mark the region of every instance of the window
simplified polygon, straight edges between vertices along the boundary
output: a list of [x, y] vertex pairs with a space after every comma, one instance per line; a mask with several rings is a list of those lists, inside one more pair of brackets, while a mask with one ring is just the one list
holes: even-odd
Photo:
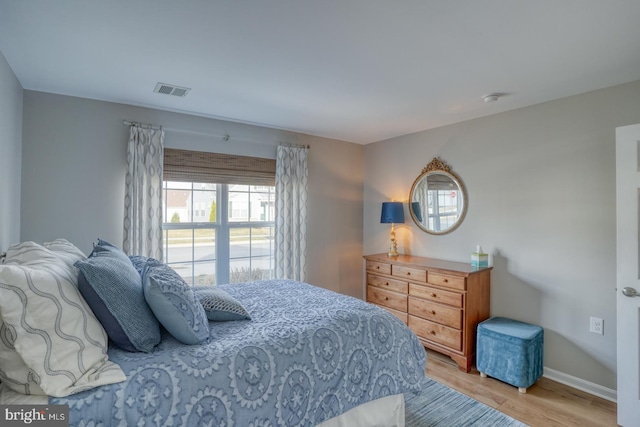
[[442, 190], [428, 191], [428, 214], [429, 228], [433, 230], [444, 230], [451, 227], [457, 220], [462, 207], [462, 199], [459, 191], [450, 189]]
[[[273, 278], [274, 270], [275, 161], [271, 160], [169, 149], [165, 149], [163, 192], [163, 205], [164, 261], [172, 267], [189, 283], [195, 286], [225, 283], [232, 283]], [[238, 171], [230, 170], [229, 157], [233, 158]], [[253, 172], [256, 161], [264, 171]]]

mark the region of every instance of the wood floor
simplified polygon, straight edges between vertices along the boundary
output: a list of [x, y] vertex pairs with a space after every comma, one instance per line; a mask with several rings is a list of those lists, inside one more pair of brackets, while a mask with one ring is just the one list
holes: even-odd
[[470, 373], [459, 372], [457, 365], [448, 357], [427, 349], [427, 376], [502, 412], [532, 427], [570, 426], [574, 427], [601, 427], [616, 426], [616, 404], [607, 400], [589, 394], [543, 377], [527, 390], [526, 394], [519, 393], [517, 388], [491, 378], [482, 378], [474, 367]]

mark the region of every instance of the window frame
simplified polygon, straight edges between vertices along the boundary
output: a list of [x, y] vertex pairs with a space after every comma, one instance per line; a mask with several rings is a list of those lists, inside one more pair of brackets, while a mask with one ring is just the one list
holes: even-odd
[[[271, 236], [275, 236], [275, 217], [271, 221], [251, 220], [251, 193], [269, 193], [268, 199], [275, 204], [275, 187], [262, 184], [238, 184], [249, 186], [247, 191], [249, 202], [247, 221], [229, 221], [229, 199], [230, 187], [237, 185], [227, 183], [223, 184], [217, 183], [215, 187], [216, 201], [216, 222], [201, 222], [193, 221], [194, 213], [194, 201], [195, 197], [191, 197], [191, 206], [187, 208], [191, 213], [191, 217], [188, 222], [173, 223], [168, 216], [168, 202], [163, 205], [163, 217], [167, 222], [162, 223], [163, 236], [166, 236], [164, 230], [192, 230], [191, 251], [191, 260], [174, 262], [168, 257], [169, 251], [169, 242], [167, 237], [163, 243], [166, 263], [170, 265], [190, 265], [191, 271], [191, 281], [193, 286], [197, 286], [195, 270], [198, 262], [195, 258], [195, 230], [202, 229], [214, 230], [215, 238], [215, 259], [207, 259], [200, 262], [215, 262], [215, 284], [231, 283], [231, 265], [233, 260], [240, 259], [248, 259], [250, 271], [255, 271], [252, 267], [254, 258], [252, 254], [253, 246], [253, 238], [250, 236], [249, 253], [248, 257], [241, 257], [231, 258], [231, 230], [245, 228], [250, 230], [256, 228], [268, 228], [272, 229]], [[270, 278], [274, 278], [275, 268], [275, 250], [273, 238], [271, 238], [270, 249]], [[193, 195], [195, 191], [202, 191], [196, 189], [194, 185], [202, 183], [192, 181], [188, 190]], [[173, 189], [167, 187], [167, 182], [176, 182], [163, 179], [163, 193]], [[252, 191], [251, 187], [266, 187], [267, 191]]]

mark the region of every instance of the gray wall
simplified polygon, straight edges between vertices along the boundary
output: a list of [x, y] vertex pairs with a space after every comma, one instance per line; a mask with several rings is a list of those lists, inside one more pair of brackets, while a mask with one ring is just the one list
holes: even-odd
[[[469, 210], [463, 224], [451, 234], [439, 236], [428, 235], [417, 228], [409, 216], [407, 223], [397, 228], [400, 251], [411, 254], [466, 262], [478, 243], [493, 257], [491, 313], [539, 324], [545, 328], [545, 367], [612, 389], [616, 389], [616, 314], [615, 291], [616, 272], [615, 173], [615, 127], [640, 122], [640, 81], [376, 143], [365, 146], [364, 235], [364, 253], [386, 252], [389, 227], [379, 223], [380, 204], [391, 198], [406, 202], [413, 181], [435, 155], [448, 163], [461, 178], [469, 193]], [[589, 333], [589, 316], [603, 317], [605, 334], [601, 336]]]
[[[126, 105], [31, 91], [24, 91], [24, 118], [21, 240], [45, 241], [59, 237], [66, 238], [88, 253], [94, 240], [98, 237], [121, 244], [124, 209], [124, 182], [126, 171], [126, 149], [129, 130], [122, 123], [123, 119], [163, 125], [166, 131], [164, 144], [168, 147], [275, 158], [276, 147], [280, 142], [310, 145], [308, 160], [309, 167], [308, 282], [353, 296], [362, 296], [362, 229], [363, 147], [357, 144], [308, 136], [296, 133]], [[225, 134], [232, 136], [226, 143], [221, 137]]]
[[0, 51], [0, 197], [0, 251], [4, 251], [10, 244], [19, 242], [20, 218], [21, 153], [22, 135], [23, 89]]

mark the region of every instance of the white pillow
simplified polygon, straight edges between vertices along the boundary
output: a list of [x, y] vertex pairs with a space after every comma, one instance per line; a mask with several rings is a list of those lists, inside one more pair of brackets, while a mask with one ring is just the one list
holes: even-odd
[[5, 386], [14, 391], [18, 391], [23, 394], [34, 395], [46, 395], [38, 385], [35, 380], [37, 378], [35, 373], [30, 370], [15, 349], [14, 345], [15, 341], [15, 329], [4, 324], [0, 317], [0, 380]]
[[[65, 239], [57, 239], [50, 242], [44, 242], [42, 246], [48, 249], [60, 258], [73, 272], [76, 277], [78, 274], [78, 270], [74, 265], [77, 261], [86, 259], [87, 258], [83, 252], [71, 243]], [[77, 284], [77, 276], [76, 278], [76, 286]]]
[[[74, 281], [73, 270], [52, 252], [45, 248], [32, 242], [28, 242], [8, 249], [6, 263], [0, 266], [0, 315], [4, 323], [3, 328], [6, 336], [16, 336], [12, 343], [8, 338], [0, 355], [0, 363], [3, 375], [11, 380], [2, 382], [16, 392], [37, 394], [41, 391], [31, 387], [35, 382], [46, 395], [61, 397], [101, 385], [124, 381], [126, 377], [119, 366], [108, 360], [107, 351], [107, 335], [81, 296]], [[11, 345], [15, 348], [16, 355], [9, 352]], [[20, 366], [18, 357], [23, 361], [24, 365]]]
[[60, 259], [53, 252], [34, 242], [30, 241], [23, 242], [13, 245], [7, 249], [4, 262], [6, 264], [21, 264], [35, 263], [35, 265], [40, 264], [44, 264], [49, 261], [55, 263]]
[[15, 392], [4, 385], [5, 384], [0, 383], [0, 405], [48, 405], [48, 396], [44, 395], [27, 395]]

